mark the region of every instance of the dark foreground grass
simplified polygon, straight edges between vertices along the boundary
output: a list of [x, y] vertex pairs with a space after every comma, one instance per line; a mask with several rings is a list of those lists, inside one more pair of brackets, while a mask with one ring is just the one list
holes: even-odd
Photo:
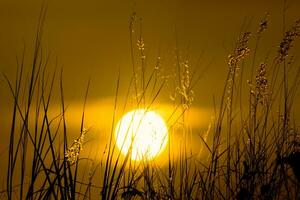
[[[214, 117], [206, 134], [199, 136], [199, 145], [203, 146], [200, 157], [189, 149], [189, 136], [194, 133], [186, 123], [186, 118], [194, 100], [194, 88], [199, 80], [192, 71], [187, 61], [177, 52], [177, 69], [176, 78], [172, 80], [174, 91], [172, 98], [174, 109], [171, 119], [175, 113], [180, 113], [175, 122], [169, 123], [168, 162], [165, 168], [146, 158], [139, 162], [133, 162], [130, 158], [130, 150], [124, 157], [117, 148], [113, 138], [119, 93], [119, 77], [115, 97], [114, 116], [109, 139], [104, 153], [99, 156], [99, 161], [81, 157], [81, 153], [87, 131], [84, 127], [85, 109], [89, 85], [84, 100], [80, 127], [78, 138], [70, 138], [65, 114], [67, 109], [65, 104], [62, 73], [47, 73], [49, 58], [43, 54], [41, 42], [45, 12], [41, 11], [30, 73], [25, 73], [24, 56], [19, 63], [15, 82], [5, 77], [12, 95], [13, 102], [11, 123], [10, 136], [7, 155], [6, 187], [1, 190], [0, 197], [4, 199], [240, 199], [299, 199], [300, 163], [300, 142], [298, 126], [293, 117], [293, 105], [300, 81], [300, 68], [293, 63], [289, 55], [300, 33], [300, 20], [296, 21], [284, 34], [282, 39], [274, 53], [262, 60], [257, 60], [257, 54], [264, 32], [268, 27], [267, 15], [261, 22], [256, 32], [241, 31], [232, 53], [228, 57], [228, 71], [219, 101], [215, 100]], [[130, 22], [130, 35], [133, 77], [130, 84], [122, 112], [126, 111], [126, 105], [130, 98], [134, 96], [135, 107], [149, 109], [159, 97], [167, 80], [160, 77], [161, 59], [157, 59], [156, 66], [151, 69], [145, 65], [144, 41], [141, 34], [135, 36], [133, 29], [135, 22], [134, 14]], [[53, 102], [52, 97], [59, 95], [61, 113], [53, 118], [49, 113], [49, 109]], [[175, 151], [172, 146], [175, 132], [174, 128], [179, 126], [184, 143], [180, 144], [180, 149]], [[58, 81], [59, 90], [53, 90]], [[252, 40], [255, 47], [249, 47]], [[180, 152], [175, 159], [174, 152]], [[138, 50], [133, 47], [137, 44]]]

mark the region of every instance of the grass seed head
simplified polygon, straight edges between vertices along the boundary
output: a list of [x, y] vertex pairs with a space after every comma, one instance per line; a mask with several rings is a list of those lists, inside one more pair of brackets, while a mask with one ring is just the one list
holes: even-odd
[[255, 94], [258, 102], [262, 104], [264, 104], [266, 102], [268, 95], [268, 81], [266, 75], [266, 65], [265, 63], [261, 63], [259, 67], [257, 72], [256, 79], [255, 78], [256, 82]]
[[268, 17], [269, 19], [269, 13], [266, 13], [265, 17], [261, 20], [259, 27], [257, 31], [258, 34], [260, 34], [266, 30], [268, 27], [269, 21]]
[[85, 134], [88, 132], [86, 131], [88, 130], [84, 129], [81, 134], [79, 138], [74, 140], [73, 144], [68, 149], [65, 154], [65, 158], [68, 159], [66, 160], [72, 164], [76, 162], [77, 161], [81, 151], [83, 148], [83, 144], [85, 136]]
[[277, 58], [277, 62], [280, 63], [282, 63], [286, 58], [287, 57], [290, 50], [293, 46], [293, 44], [296, 38], [300, 36], [300, 19], [298, 19], [292, 27], [287, 31], [286, 32], [284, 37], [279, 46]]

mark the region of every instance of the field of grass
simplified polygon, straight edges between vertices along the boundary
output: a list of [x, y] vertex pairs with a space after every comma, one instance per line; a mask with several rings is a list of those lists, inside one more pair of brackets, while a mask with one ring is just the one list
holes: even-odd
[[[129, 23], [132, 61], [132, 78], [122, 107], [119, 106], [120, 84], [119, 77], [116, 81], [115, 106], [111, 127], [104, 151], [99, 154], [97, 159], [82, 156], [82, 152], [85, 147], [85, 136], [92, 133], [85, 126], [85, 108], [88, 103], [88, 89], [93, 86], [88, 82], [82, 105], [81, 123], [77, 138], [70, 138], [66, 116], [68, 111], [64, 97], [63, 72], [58, 69], [53, 71], [49, 70], [49, 57], [43, 54], [42, 47], [43, 26], [46, 12], [42, 11], [39, 22], [31, 66], [24, 66], [24, 57], [19, 60], [15, 79], [5, 76], [13, 101], [10, 132], [4, 133], [9, 135], [7, 155], [7, 168], [0, 171], [6, 175], [0, 190], [0, 199], [174, 199], [236, 199], [240, 200], [253, 199], [300, 199], [300, 144], [299, 125], [295, 120], [293, 106], [300, 84], [300, 67], [294, 61], [293, 50], [300, 33], [300, 19], [285, 29], [282, 39], [271, 53], [265, 52], [267, 56], [262, 60], [257, 59], [257, 53], [265, 32], [268, 28], [269, 20], [267, 15], [259, 22], [256, 30], [248, 30], [243, 26], [228, 59], [223, 61], [228, 64], [223, 90], [214, 97], [214, 116], [205, 134], [199, 135], [199, 152], [191, 151], [189, 143], [191, 135], [195, 134], [188, 124], [187, 119], [195, 97], [194, 88], [201, 76], [192, 69], [187, 60], [178, 50], [176, 60], [176, 75], [163, 76], [161, 58], [157, 58], [154, 68], [145, 67], [145, 45], [141, 31], [135, 30], [135, 13]], [[130, 160], [130, 151], [123, 156], [116, 146], [114, 136], [116, 121], [116, 113], [124, 113], [128, 102], [133, 102], [134, 107], [150, 110], [163, 93], [166, 86], [174, 90], [169, 101], [174, 107], [170, 119], [166, 119], [169, 135], [165, 157], [166, 165], [162, 166], [155, 160], [142, 159], [138, 162]], [[60, 101], [60, 114], [54, 117], [48, 113], [54, 97]], [[182, 142], [175, 147], [174, 134], [181, 134]]]

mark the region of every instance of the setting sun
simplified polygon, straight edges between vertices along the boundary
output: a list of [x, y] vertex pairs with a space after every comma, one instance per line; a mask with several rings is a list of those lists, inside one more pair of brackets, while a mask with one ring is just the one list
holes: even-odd
[[115, 134], [116, 143], [118, 147], [125, 156], [131, 148], [131, 160], [151, 159], [158, 155], [165, 147], [168, 139], [168, 135], [167, 128], [164, 121], [160, 115], [153, 111], [147, 111], [143, 109], [138, 109], [127, 113], [121, 118], [117, 124]]

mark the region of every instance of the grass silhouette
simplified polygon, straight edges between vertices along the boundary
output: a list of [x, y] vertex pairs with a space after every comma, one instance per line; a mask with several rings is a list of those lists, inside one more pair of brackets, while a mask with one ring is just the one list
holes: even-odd
[[[201, 159], [189, 150], [188, 136], [193, 132], [186, 123], [186, 118], [194, 100], [194, 87], [200, 79], [192, 71], [187, 61], [181, 57], [178, 50], [176, 61], [176, 78], [171, 80], [174, 85], [174, 94], [172, 98], [174, 109], [170, 118], [180, 113], [174, 122], [168, 124], [169, 132], [169, 141], [167, 149], [167, 167], [163, 168], [153, 161], [146, 158], [137, 163], [130, 159], [131, 150], [124, 156], [117, 150], [113, 135], [120, 92], [120, 73], [116, 82], [116, 88], [113, 120], [109, 139], [100, 163], [90, 158], [81, 157], [81, 151], [84, 146], [84, 136], [89, 132], [85, 128], [85, 109], [88, 97], [89, 83], [85, 94], [79, 134], [77, 138], [70, 141], [66, 119], [67, 108], [65, 104], [63, 84], [63, 73], [47, 73], [49, 58], [43, 54], [41, 42], [46, 11], [43, 6], [35, 39], [34, 51], [30, 73], [25, 75], [24, 56], [18, 66], [15, 82], [5, 76], [13, 99], [12, 115], [8, 150], [6, 186], [0, 193], [3, 199], [240, 199], [299, 199], [300, 190], [299, 183], [299, 132], [297, 124], [293, 119], [293, 104], [300, 82], [300, 68], [295, 66], [288, 55], [300, 33], [300, 20], [296, 21], [285, 33], [275, 52], [275, 57], [267, 57], [262, 61], [257, 61], [257, 52], [264, 33], [268, 28], [268, 14], [263, 18], [256, 31], [242, 30], [234, 48], [228, 58], [228, 70], [219, 103], [214, 102], [214, 117], [206, 136], [199, 135], [199, 142], [203, 146]], [[135, 14], [133, 14], [129, 25], [131, 48], [132, 70], [133, 76], [129, 86], [122, 112], [124, 113], [127, 101], [134, 95], [135, 107], [150, 110], [161, 94], [166, 83], [166, 79], [160, 77], [159, 71], [161, 67], [160, 58], [157, 59], [156, 66], [147, 73], [145, 62], [145, 45], [141, 33], [136, 39], [134, 35]], [[182, 128], [183, 142], [180, 146], [178, 159], [174, 159], [173, 141], [174, 129], [179, 123]], [[48, 112], [54, 95], [59, 95], [61, 111], [59, 115], [53, 118]], [[59, 82], [59, 94], [54, 93], [55, 82]], [[249, 74], [245, 74], [244, 68], [251, 69]], [[250, 41], [254, 41], [254, 48], [250, 46]], [[245, 82], [248, 89], [245, 93]]]

